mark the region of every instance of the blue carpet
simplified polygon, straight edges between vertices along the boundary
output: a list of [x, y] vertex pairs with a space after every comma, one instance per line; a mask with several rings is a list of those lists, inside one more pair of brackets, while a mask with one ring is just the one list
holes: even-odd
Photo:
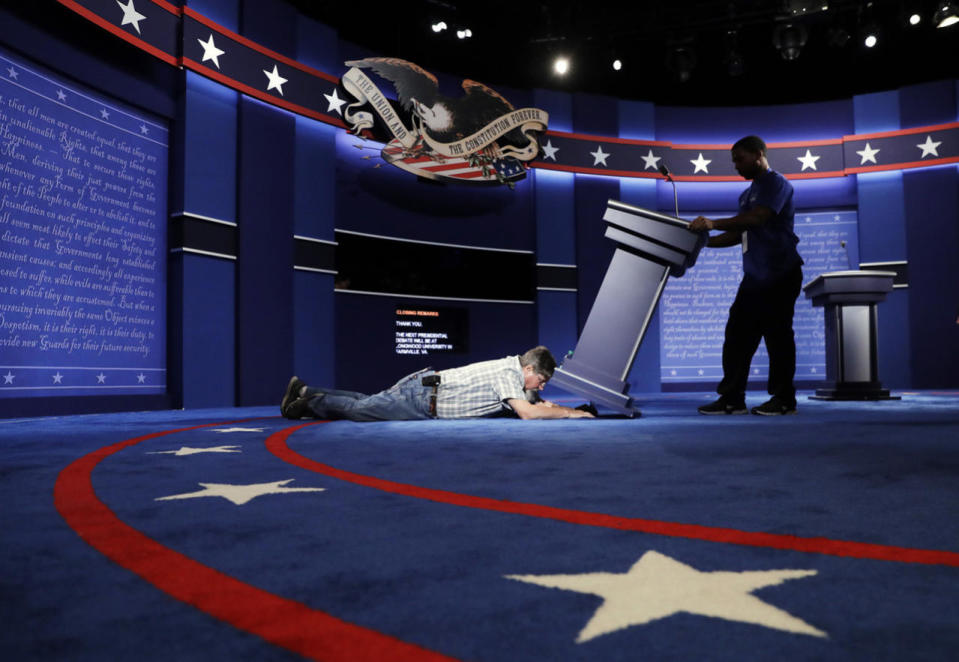
[[356, 423], [344, 421], [306, 425], [275, 418], [276, 407], [100, 415], [0, 421], [0, 623], [0, 659], [10, 660], [426, 659], [515, 660], [952, 660], [959, 645], [959, 393], [903, 393], [903, 400], [871, 403], [800, 401], [800, 415], [782, 418], [698, 416], [694, 408], [711, 398], [704, 394], [658, 394], [638, 397], [643, 418], [564, 421], [511, 420]]

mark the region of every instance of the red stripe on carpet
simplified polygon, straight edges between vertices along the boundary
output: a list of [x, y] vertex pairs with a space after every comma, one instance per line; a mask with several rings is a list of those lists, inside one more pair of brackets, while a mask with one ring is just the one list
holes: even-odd
[[54, 490], [55, 507], [72, 529], [93, 547], [118, 564], [135, 573], [166, 593], [242, 630], [256, 635], [271, 643], [312, 659], [349, 662], [354, 661], [380, 662], [384, 660], [455, 660], [429, 650], [353, 624], [242, 582], [166, 547], [122, 522], [95, 494], [91, 480], [92, 472], [99, 462], [119, 451], [147, 440], [170, 434], [229, 423], [216, 423], [153, 433], [114, 444], [79, 458], [64, 469], [58, 477]]
[[315, 422], [279, 430], [267, 438], [266, 446], [269, 451], [287, 463], [348, 482], [388, 492], [451, 505], [530, 516], [582, 525], [608, 528], [723, 543], [823, 554], [844, 557], [959, 567], [959, 553], [939, 550], [928, 550], [831, 539], [819, 537], [811, 538], [787, 535], [744, 531], [736, 529], [623, 517], [475, 496], [405, 484], [341, 470], [300, 455], [288, 447], [287, 440], [292, 433]]

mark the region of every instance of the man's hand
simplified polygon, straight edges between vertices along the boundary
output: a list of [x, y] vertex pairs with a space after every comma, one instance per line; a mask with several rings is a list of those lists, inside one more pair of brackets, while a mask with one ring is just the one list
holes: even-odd
[[703, 216], [698, 216], [689, 224], [688, 229], [693, 232], [699, 232], [713, 230], [714, 228], [714, 222], [711, 220]]
[[595, 418], [590, 412], [569, 408], [553, 403], [548, 404], [540, 403], [532, 404], [525, 400], [511, 399], [506, 402], [521, 419], [527, 420], [532, 419], [584, 418]]

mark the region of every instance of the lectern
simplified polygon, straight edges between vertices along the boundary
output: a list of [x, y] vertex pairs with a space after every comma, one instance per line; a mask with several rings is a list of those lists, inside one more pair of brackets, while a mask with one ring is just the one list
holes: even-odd
[[628, 393], [627, 378], [669, 276], [681, 277], [691, 267], [708, 239], [708, 233], [695, 233], [688, 231], [688, 221], [609, 199], [603, 219], [606, 224], [605, 237], [617, 243], [615, 252], [573, 353], [556, 370], [550, 383], [630, 417], [640, 414]]
[[895, 272], [852, 270], [821, 274], [804, 287], [806, 297], [812, 300], [812, 306], [824, 307], [827, 379], [825, 386], [817, 389], [811, 399], [832, 400], [867, 400], [900, 399], [890, 395], [888, 389], [884, 389], [879, 381], [877, 363], [877, 327], [876, 304], [882, 301], [893, 288]]

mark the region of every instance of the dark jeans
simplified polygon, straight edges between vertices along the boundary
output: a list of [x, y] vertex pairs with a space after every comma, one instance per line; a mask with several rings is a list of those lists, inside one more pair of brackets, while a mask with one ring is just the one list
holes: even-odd
[[792, 324], [796, 299], [801, 289], [802, 277], [801, 265], [771, 283], [761, 284], [746, 277], [742, 281], [730, 310], [725, 332], [722, 360], [724, 376], [716, 391], [727, 400], [738, 402], [744, 399], [751, 362], [761, 339], [765, 339], [769, 360], [768, 394], [793, 403], [795, 399], [794, 379], [796, 358], [796, 349]]
[[315, 417], [322, 419], [347, 419], [357, 421], [405, 420], [431, 419], [429, 412], [429, 399], [433, 389], [422, 385], [421, 380], [424, 375], [431, 374], [431, 371], [420, 371], [404, 378], [388, 389], [372, 395], [349, 391], [308, 387], [306, 395], [311, 397], [307, 404]]

